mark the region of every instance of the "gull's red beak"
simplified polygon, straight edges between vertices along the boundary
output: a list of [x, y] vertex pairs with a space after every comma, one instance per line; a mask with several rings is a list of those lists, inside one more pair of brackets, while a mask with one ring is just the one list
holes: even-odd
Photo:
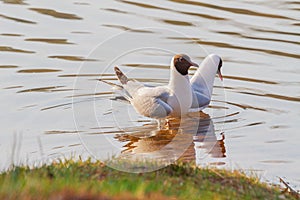
[[191, 61], [187, 61], [191, 64], [190, 65], [198, 68], [200, 66], [198, 64]]
[[221, 71], [219, 70], [218, 69], [217, 73], [221, 81], [223, 81], [223, 77]]

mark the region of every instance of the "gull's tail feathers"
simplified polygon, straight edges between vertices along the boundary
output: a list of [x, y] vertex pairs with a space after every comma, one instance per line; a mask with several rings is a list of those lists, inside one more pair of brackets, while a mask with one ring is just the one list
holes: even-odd
[[117, 94], [124, 97], [126, 100], [130, 102], [130, 101], [132, 98], [131, 96], [122, 85], [119, 85], [105, 80], [99, 79], [99, 81], [100, 81], [111, 86], [112, 86], [112, 88], [115, 93], [116, 94]]
[[100, 81], [108, 85], [113, 86], [111, 87], [115, 90], [122, 90], [123, 88], [123, 86], [121, 85], [116, 84], [102, 79], [97, 79]]
[[132, 100], [132, 96], [123, 88], [124, 89], [114, 90], [116, 94], [118, 94], [122, 96], [128, 101], [130, 102]]
[[129, 80], [125, 74], [116, 66], [115, 65], [114, 69], [117, 76], [122, 85], [128, 84], [127, 83]]
[[130, 101], [136, 93], [140, 88], [144, 87], [144, 84], [138, 81], [134, 80], [132, 80], [128, 79], [126, 75], [125, 75], [116, 65], [114, 69], [118, 79], [121, 82], [123, 89], [121, 90], [123, 94], [122, 95], [127, 99]]

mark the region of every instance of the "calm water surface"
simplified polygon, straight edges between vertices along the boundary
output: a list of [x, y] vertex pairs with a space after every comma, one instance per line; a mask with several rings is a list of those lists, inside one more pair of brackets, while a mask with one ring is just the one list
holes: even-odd
[[[231, 1], [230, 5], [222, 0], [211, 2], [188, 0], [175, 0], [148, 2], [128, 0], [104, 1], [76, 1], [1, 0], [0, 5], [0, 95], [1, 101], [0, 168], [5, 169], [12, 163], [38, 163], [65, 156], [79, 155], [107, 159], [112, 155], [125, 159], [150, 157], [170, 161], [178, 157], [205, 166], [210, 165], [232, 169], [241, 169], [250, 173], [255, 172], [265, 180], [277, 183], [279, 176], [289, 181], [292, 187], [300, 190], [300, 175], [299, 171], [300, 159], [299, 136], [300, 120], [300, 3], [292, 0], [266, 1]], [[180, 127], [176, 121], [171, 123], [169, 130], [157, 131], [154, 122], [136, 114], [132, 107], [113, 94], [110, 86], [97, 80], [100, 79], [117, 83], [112, 69], [116, 63], [131, 77], [148, 84], [159, 85], [167, 83], [169, 76], [168, 66], [173, 53], [187, 53], [199, 64], [208, 53], [218, 53], [224, 60], [223, 74], [225, 79], [223, 83], [216, 79], [212, 103], [210, 107], [191, 117], [191, 121]], [[187, 150], [182, 156], [179, 150]], [[173, 159], [168, 155], [176, 155]]]

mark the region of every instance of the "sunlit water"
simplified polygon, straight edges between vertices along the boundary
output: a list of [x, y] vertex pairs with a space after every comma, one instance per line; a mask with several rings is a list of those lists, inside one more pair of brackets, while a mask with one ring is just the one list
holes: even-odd
[[[277, 183], [279, 176], [289, 181], [292, 187], [300, 188], [300, 174], [298, 169], [300, 164], [299, 142], [300, 114], [300, 4], [296, 1], [244, 1], [228, 2], [219, 0], [212, 2], [172, 0], [147, 3], [140, 1], [123, 0], [113, 1], [44, 1], [1, 0], [0, 5], [0, 63], [1, 97], [0, 168], [5, 169], [13, 163], [37, 163], [60, 157], [73, 155], [92, 156], [96, 158], [107, 159], [111, 156], [128, 159], [139, 156], [165, 159], [170, 162], [179, 157], [187, 161], [194, 161], [199, 165], [210, 165], [232, 169], [242, 169], [247, 172], [255, 172], [265, 180]], [[99, 81], [99, 79], [117, 83], [112, 68], [116, 63], [131, 77], [151, 85], [167, 84], [169, 76], [169, 65], [172, 54], [185, 52], [199, 64], [208, 53], [218, 53], [224, 59], [223, 73], [225, 79], [223, 83], [216, 79], [212, 104], [200, 114], [192, 117], [193, 122], [178, 128], [178, 122], [174, 122], [168, 130], [157, 131], [155, 122], [136, 114], [132, 107], [112, 93], [111, 86]], [[170, 154], [176, 155], [170, 159]]]

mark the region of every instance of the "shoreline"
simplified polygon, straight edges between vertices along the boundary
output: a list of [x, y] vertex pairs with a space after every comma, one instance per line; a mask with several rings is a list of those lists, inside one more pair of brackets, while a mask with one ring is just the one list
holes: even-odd
[[[192, 199], [296, 199], [300, 197], [277, 186], [272, 186], [262, 182], [256, 177], [250, 177], [239, 171], [231, 171], [212, 168], [200, 168], [191, 163], [187, 163], [177, 162], [153, 172], [141, 173], [129, 173], [118, 171], [107, 166], [98, 160], [94, 162], [89, 159], [85, 161], [79, 160], [70, 159], [62, 161], [56, 161], [51, 164], [33, 168], [27, 166], [15, 167], [7, 171], [0, 174], [0, 198], [5, 199], [99, 199]], [[129, 163], [124, 162], [125, 165]]]

